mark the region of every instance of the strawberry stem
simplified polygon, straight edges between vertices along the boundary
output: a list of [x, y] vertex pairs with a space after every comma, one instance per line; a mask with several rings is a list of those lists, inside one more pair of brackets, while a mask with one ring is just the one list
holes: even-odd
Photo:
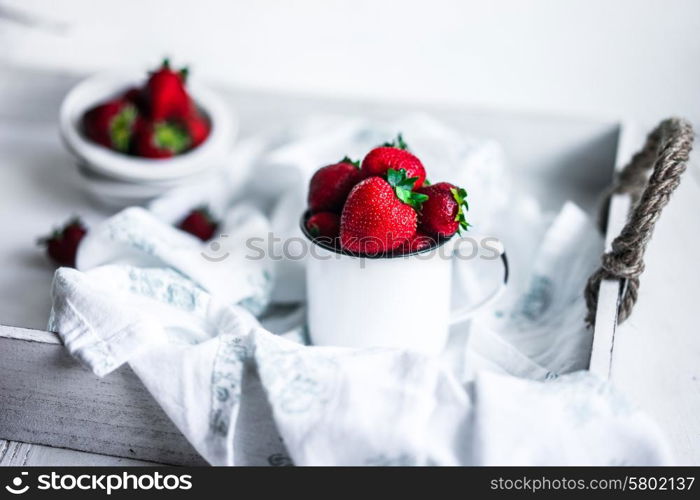
[[114, 117], [110, 123], [109, 130], [111, 142], [115, 149], [121, 152], [126, 152], [128, 151], [133, 129], [133, 125], [137, 117], [137, 109], [132, 105], [125, 105]]
[[459, 222], [460, 229], [460, 234], [462, 230], [467, 230], [471, 225], [466, 221], [465, 212], [469, 210], [467, 199], [467, 190], [458, 187], [450, 189], [450, 190], [454, 198], [458, 205], [458, 211], [456, 215], [454, 220]]
[[310, 235], [315, 238], [316, 237], [320, 235], [320, 229], [317, 224], [311, 224], [308, 228]]
[[54, 227], [50, 235], [37, 238], [36, 244], [41, 246], [45, 246], [51, 241], [62, 239], [64, 234], [70, 227], [75, 226], [85, 229], [86, 226], [83, 223], [81, 218], [77, 215], [73, 215], [63, 225], [58, 227]]
[[154, 143], [158, 148], [167, 150], [175, 154], [182, 152], [189, 147], [191, 141], [189, 136], [185, 130], [176, 125], [165, 122], [159, 122], [154, 125]]
[[387, 181], [394, 189], [394, 191], [399, 200], [417, 210], [421, 209], [424, 202], [428, 200], [429, 196], [421, 193], [414, 192], [413, 189], [414, 184], [418, 177], [407, 178], [407, 171], [403, 169], [396, 170], [391, 168], [387, 170]]
[[349, 156], [344, 156], [344, 158], [338, 163], [347, 163], [352, 165], [359, 169], [360, 167], [360, 161], [358, 160], [353, 161]]
[[189, 67], [185, 66], [179, 72], [180, 77], [183, 83], [186, 83], [189, 76], [189, 71], [190, 73]]
[[381, 146], [387, 147], [391, 147], [403, 150], [407, 150], [409, 149], [407, 144], [404, 140], [401, 133], [398, 133], [397, 137], [394, 141], [386, 142]]

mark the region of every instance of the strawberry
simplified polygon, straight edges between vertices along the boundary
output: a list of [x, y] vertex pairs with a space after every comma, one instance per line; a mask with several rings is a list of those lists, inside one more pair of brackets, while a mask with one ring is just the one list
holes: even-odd
[[123, 94], [122, 99], [127, 102], [135, 106], [139, 113], [143, 114], [147, 114], [148, 110], [145, 93], [142, 88], [138, 87], [131, 87]]
[[420, 204], [427, 199], [425, 195], [411, 191], [416, 178], [406, 178], [406, 172], [388, 169], [386, 181], [383, 177], [372, 176], [358, 183], [349, 194], [342, 212], [340, 234], [342, 248], [355, 253], [378, 254], [389, 252], [399, 247], [412, 238], [416, 232], [417, 220], [416, 209], [420, 209]]
[[467, 192], [463, 189], [446, 182], [442, 182], [420, 188], [418, 192], [428, 196], [428, 200], [423, 203], [419, 224], [420, 229], [426, 233], [438, 237], [449, 237], [453, 235], [459, 230], [468, 229], [469, 225], [466, 220], [464, 213], [469, 208], [466, 200]]
[[373, 149], [367, 154], [362, 162], [361, 170], [366, 177], [373, 176], [385, 176], [388, 169], [400, 170], [402, 169], [406, 171], [408, 177], [415, 177], [416, 180], [412, 188], [416, 189], [422, 186], [426, 178], [426, 172], [420, 160], [414, 155], [408, 151], [408, 146], [404, 141], [400, 133], [395, 142], [387, 143]]
[[194, 148], [198, 146], [206, 140], [210, 131], [210, 125], [207, 119], [201, 114], [195, 110], [187, 116], [183, 121], [183, 125], [188, 132], [191, 139], [191, 143], [190, 148]]
[[137, 116], [137, 111], [135, 106], [125, 99], [119, 98], [94, 107], [87, 111], [83, 116], [82, 122], [84, 132], [88, 138], [97, 143], [120, 152], [127, 152]]
[[193, 105], [185, 87], [187, 72], [186, 68], [178, 72], [172, 70], [168, 59], [164, 59], [160, 69], [152, 73], [145, 86], [145, 93], [149, 106], [150, 117], [154, 120], [183, 119], [191, 112]]
[[306, 223], [306, 227], [313, 238], [322, 237], [334, 239], [339, 236], [340, 228], [340, 219], [337, 214], [330, 212], [320, 212], [311, 216]]
[[308, 205], [313, 213], [326, 211], [340, 213], [348, 195], [352, 189], [363, 177], [359, 167], [359, 162], [354, 162], [345, 156], [340, 162], [323, 167], [316, 171], [310, 180], [308, 198]]
[[219, 225], [218, 221], [214, 219], [206, 207], [200, 207], [192, 210], [178, 225], [178, 228], [195, 236], [204, 241], [211, 239], [214, 235]]
[[411, 239], [407, 240], [399, 249], [400, 253], [404, 253], [419, 252], [423, 250], [427, 249], [435, 245], [437, 241], [433, 237], [422, 232], [418, 230]]
[[134, 154], [141, 157], [158, 159], [159, 158], [169, 158], [188, 149], [191, 142], [190, 138], [186, 131], [178, 124], [167, 122], [152, 122], [145, 120], [139, 120], [135, 126], [132, 148]]
[[88, 231], [79, 218], [71, 218], [62, 228], [53, 231], [52, 235], [38, 239], [38, 244], [45, 247], [50, 258], [55, 262], [61, 266], [75, 267], [75, 263], [78, 245]]

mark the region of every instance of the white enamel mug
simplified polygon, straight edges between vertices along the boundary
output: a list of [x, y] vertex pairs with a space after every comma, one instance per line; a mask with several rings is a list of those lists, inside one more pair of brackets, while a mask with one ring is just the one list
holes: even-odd
[[307, 315], [310, 339], [314, 345], [324, 345], [354, 347], [388, 347], [408, 349], [435, 355], [442, 351], [447, 341], [449, 326], [463, 321], [498, 298], [505, 288], [508, 278], [508, 262], [502, 245], [494, 238], [487, 238], [468, 233], [470, 244], [488, 247], [492, 260], [499, 262], [503, 269], [502, 278], [485, 297], [475, 299], [451, 309], [452, 280], [454, 275], [464, 276], [464, 273], [453, 273], [453, 265], [465, 266], [486, 265], [474, 258], [455, 258], [458, 252], [463, 257], [463, 250], [455, 245], [458, 239], [454, 237], [443, 242], [436, 248], [394, 256], [360, 257], [313, 239], [305, 228], [306, 214], [301, 219], [301, 229], [312, 245], [306, 268], [307, 290]]

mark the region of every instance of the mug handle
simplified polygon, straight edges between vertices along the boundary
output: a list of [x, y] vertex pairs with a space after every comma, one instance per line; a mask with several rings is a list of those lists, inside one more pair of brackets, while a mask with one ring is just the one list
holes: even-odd
[[[450, 325], [458, 324], [470, 318], [474, 313], [497, 300], [505, 290], [509, 279], [509, 265], [505, 249], [502, 243], [497, 240], [499, 244], [497, 248], [493, 248], [498, 252], [499, 261], [503, 267], [503, 277], [499, 284], [496, 288], [475, 304], [467, 305], [455, 309], [451, 311], [450, 321]], [[480, 248], [482, 241], [488, 237], [474, 234], [470, 234], [470, 238], [477, 240]], [[457, 251], [456, 247], [452, 253], [453, 257]]]

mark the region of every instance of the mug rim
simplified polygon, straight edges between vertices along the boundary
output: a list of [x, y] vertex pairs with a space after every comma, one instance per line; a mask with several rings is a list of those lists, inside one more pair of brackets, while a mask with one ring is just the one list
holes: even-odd
[[307, 210], [302, 213], [300, 220], [300, 228], [304, 236], [312, 243], [324, 249], [340, 255], [345, 255], [351, 257], [373, 259], [390, 259], [406, 257], [427, 253], [438, 249], [444, 245], [452, 239], [455, 235], [445, 238], [441, 238], [437, 245], [426, 248], [405, 253], [386, 252], [379, 254], [368, 254], [370, 255], [356, 253], [329, 245], [324, 242], [316, 241], [314, 237], [311, 235], [306, 227], [306, 223], [312, 214], [310, 210]]

